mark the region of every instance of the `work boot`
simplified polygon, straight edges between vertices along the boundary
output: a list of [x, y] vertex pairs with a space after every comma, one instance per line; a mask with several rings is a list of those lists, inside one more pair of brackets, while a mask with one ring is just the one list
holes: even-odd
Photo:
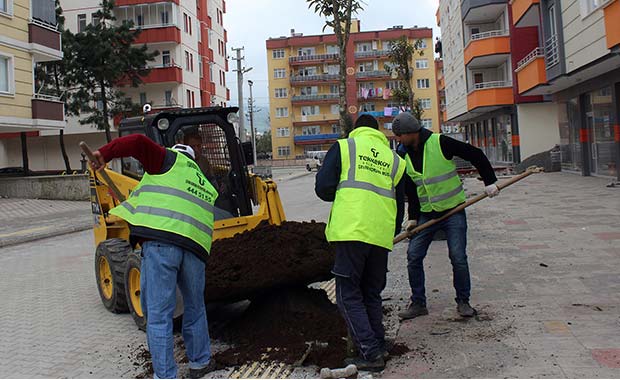
[[465, 301], [459, 301], [457, 304], [457, 310], [458, 314], [462, 317], [468, 317], [466, 318], [473, 317], [477, 313], [475, 309], [470, 306], [469, 302]]
[[194, 369], [190, 368], [189, 373], [189, 378], [192, 379], [198, 379], [202, 378], [209, 373], [215, 370], [216, 368], [216, 364], [215, 362], [212, 358], [205, 367], [198, 369]]
[[354, 358], [347, 358], [344, 362], [345, 366], [352, 364], [356, 366], [358, 370], [361, 370], [375, 372], [382, 371], [385, 367], [385, 361], [383, 357], [383, 352], [378, 354], [372, 359], [368, 360], [363, 358], [359, 356]]
[[398, 313], [399, 318], [402, 320], [412, 319], [424, 315], [428, 315], [428, 311], [425, 305], [417, 303], [412, 302], [407, 308], [407, 309]]

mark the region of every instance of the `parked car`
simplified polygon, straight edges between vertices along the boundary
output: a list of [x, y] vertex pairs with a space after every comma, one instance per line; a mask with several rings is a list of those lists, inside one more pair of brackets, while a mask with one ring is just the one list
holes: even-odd
[[306, 168], [309, 172], [316, 168], [317, 171], [321, 168], [323, 160], [327, 152], [328, 151], [308, 151], [305, 153], [305, 157]]

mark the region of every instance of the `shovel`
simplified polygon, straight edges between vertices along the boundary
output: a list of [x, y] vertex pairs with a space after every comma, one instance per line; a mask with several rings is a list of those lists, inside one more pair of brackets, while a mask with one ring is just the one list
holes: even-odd
[[[114, 183], [104, 169], [100, 171], [95, 171], [95, 177], [98, 172], [109, 187], [115, 197], [122, 202], [125, 200], [125, 197]], [[89, 160], [95, 162], [97, 161], [93, 155], [92, 151], [88, 145], [82, 140], [79, 144], [80, 147]]]
[[[423, 230], [441, 221], [442, 221], [455, 214], [487, 197], [487, 193], [479, 195], [456, 207], [441, 217], [436, 219], [433, 219], [421, 225], [417, 226], [413, 229], [405, 231], [399, 234], [393, 239], [393, 243], [395, 244], [418, 233]], [[500, 191], [501, 190], [527, 177], [532, 174], [542, 172], [542, 168], [534, 166], [528, 168], [525, 172], [497, 185]]]

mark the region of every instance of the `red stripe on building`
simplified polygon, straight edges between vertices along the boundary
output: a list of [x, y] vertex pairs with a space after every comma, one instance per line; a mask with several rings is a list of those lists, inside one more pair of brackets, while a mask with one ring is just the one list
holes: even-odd
[[589, 141], [588, 130], [583, 128], [581, 129], [580, 130], [580, 141], [581, 143], [585, 143]]
[[513, 135], [512, 138], [512, 146], [520, 146], [520, 136], [518, 135]]
[[615, 142], [620, 142], [620, 125], [616, 124], [615, 126], [614, 124], [614, 138]]
[[[11, 132], [9, 133], [0, 133], [0, 139], [4, 139], [19, 138], [21, 133], [19, 132]], [[26, 136], [29, 137], [38, 137], [39, 135], [39, 131], [28, 131], [30, 132], [26, 132]]]

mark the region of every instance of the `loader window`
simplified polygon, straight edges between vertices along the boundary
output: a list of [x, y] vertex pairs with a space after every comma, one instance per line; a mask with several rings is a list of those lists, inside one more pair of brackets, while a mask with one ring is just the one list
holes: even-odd
[[181, 143], [192, 147], [196, 156], [196, 162], [207, 178], [217, 190], [219, 194], [215, 206], [226, 211], [234, 216], [238, 216], [239, 212], [233, 200], [233, 193], [229, 175], [231, 171], [231, 162], [225, 134], [223, 130], [216, 124], [202, 124], [182, 127], [175, 136], [175, 143]]
[[[122, 174], [123, 174], [132, 178], [140, 180], [144, 174], [144, 170], [142, 165], [139, 161], [132, 157], [122, 157], [121, 160], [122, 170]], [[134, 131], [126, 131], [127, 133], [120, 132], [120, 136], [124, 136], [137, 133]]]

